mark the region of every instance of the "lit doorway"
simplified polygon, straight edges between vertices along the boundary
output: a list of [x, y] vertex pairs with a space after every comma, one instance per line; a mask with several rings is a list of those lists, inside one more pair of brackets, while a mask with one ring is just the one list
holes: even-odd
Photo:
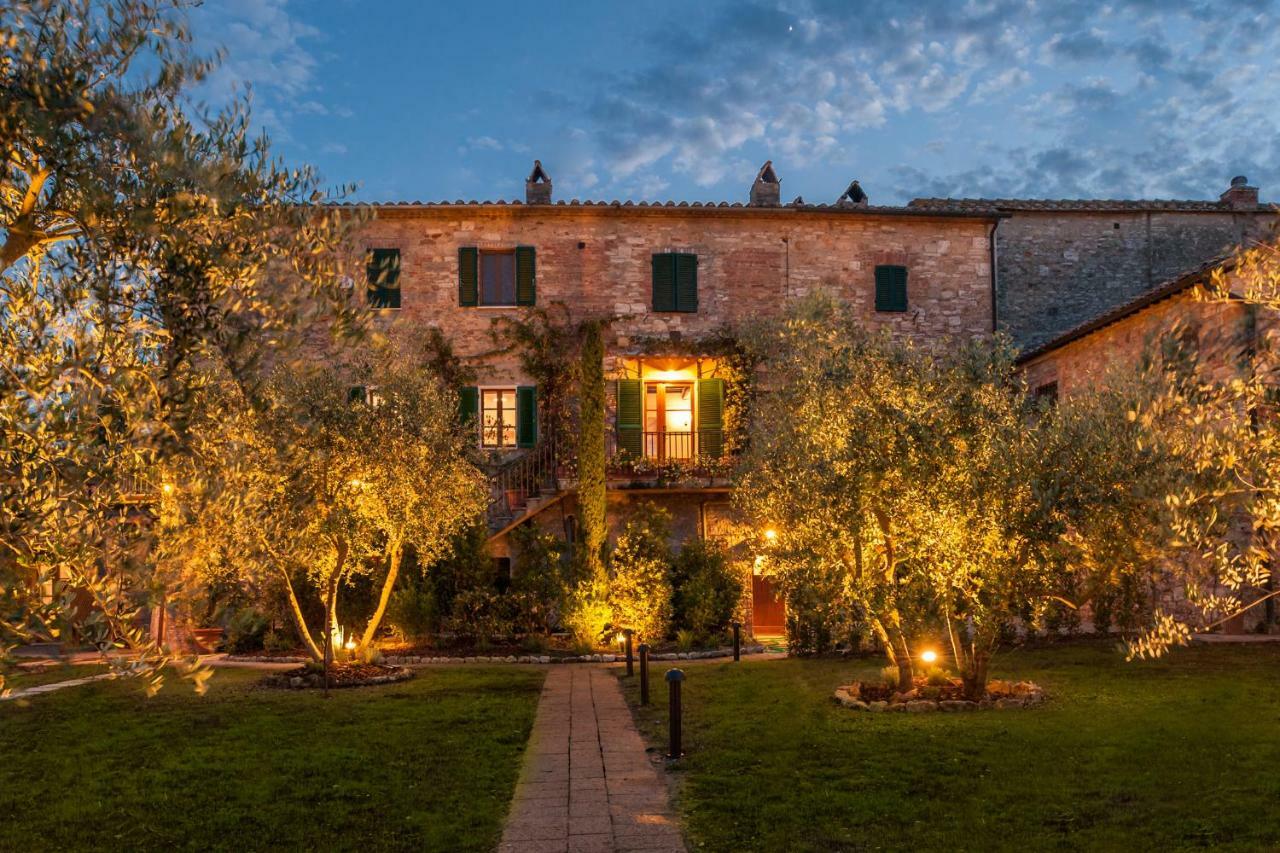
[[645, 399], [644, 452], [647, 457], [659, 459], [689, 459], [695, 456], [693, 421], [694, 387], [692, 382], [651, 382], [645, 384]]

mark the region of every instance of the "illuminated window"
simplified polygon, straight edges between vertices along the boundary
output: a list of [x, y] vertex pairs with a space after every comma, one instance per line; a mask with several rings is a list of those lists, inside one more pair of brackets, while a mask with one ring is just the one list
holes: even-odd
[[645, 455], [654, 458], [686, 459], [694, 456], [693, 410], [693, 384], [689, 382], [657, 382], [645, 384], [644, 417]]
[[481, 389], [482, 431], [482, 446], [489, 448], [508, 448], [516, 446], [517, 421], [516, 388], [497, 388], [495, 389]]

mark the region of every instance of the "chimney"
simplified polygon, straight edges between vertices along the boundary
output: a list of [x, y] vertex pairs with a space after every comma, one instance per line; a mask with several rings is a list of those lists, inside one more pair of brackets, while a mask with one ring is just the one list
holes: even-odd
[[778, 206], [780, 202], [780, 182], [775, 173], [770, 160], [764, 163], [757, 175], [750, 191], [750, 206]]
[[1240, 175], [1232, 178], [1230, 186], [1220, 197], [1220, 202], [1232, 209], [1252, 209], [1257, 207], [1259, 202], [1259, 191], [1257, 187], [1249, 186], [1247, 176]]
[[870, 203], [868, 197], [863, 189], [862, 189], [858, 180], [854, 180], [840, 197], [838, 204], [843, 205], [866, 206]]
[[539, 160], [535, 160], [533, 169], [526, 181], [526, 204], [550, 204], [552, 200], [552, 182]]

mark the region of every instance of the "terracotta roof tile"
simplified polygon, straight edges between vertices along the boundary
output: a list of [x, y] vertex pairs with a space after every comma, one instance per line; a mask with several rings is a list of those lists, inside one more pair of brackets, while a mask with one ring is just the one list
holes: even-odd
[[[1133, 211], [1223, 212], [1239, 210], [1222, 201], [1153, 199], [1124, 200], [1118, 199], [1021, 199], [927, 198], [915, 198], [908, 203], [908, 208], [940, 211], [989, 210], [1012, 211], [1120, 212]], [[1273, 205], [1259, 204], [1256, 210], [1269, 211], [1273, 209]]]

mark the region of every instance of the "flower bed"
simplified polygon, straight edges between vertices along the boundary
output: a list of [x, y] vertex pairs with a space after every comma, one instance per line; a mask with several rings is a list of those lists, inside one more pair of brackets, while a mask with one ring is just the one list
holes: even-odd
[[[413, 677], [413, 672], [405, 667], [373, 664], [336, 664], [330, 667], [329, 687], [337, 688], [358, 687], [399, 682]], [[326, 684], [323, 670], [310, 666], [303, 667], [265, 676], [263, 684], [275, 687], [292, 689], [323, 688]]]
[[888, 711], [913, 712], [945, 711], [952, 712], [997, 709], [1029, 708], [1040, 705], [1045, 699], [1044, 690], [1038, 685], [1026, 681], [1013, 683], [995, 680], [989, 682], [985, 699], [975, 701], [965, 698], [962, 683], [954, 679], [942, 684], [930, 684], [919, 678], [912, 690], [904, 692], [882, 684], [856, 682], [836, 688], [834, 700], [843, 706], [854, 710], [878, 712]]

